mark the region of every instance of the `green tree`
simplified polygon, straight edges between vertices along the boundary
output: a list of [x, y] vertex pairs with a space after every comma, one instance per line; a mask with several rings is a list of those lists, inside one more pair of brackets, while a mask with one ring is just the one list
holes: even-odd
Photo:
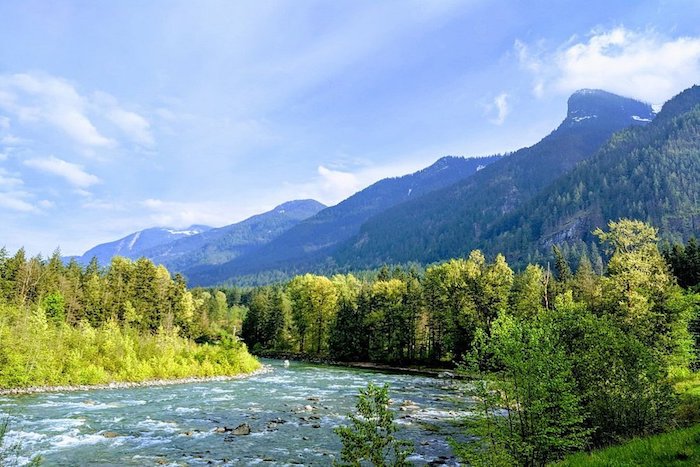
[[310, 337], [317, 353], [327, 350], [328, 336], [330, 325], [333, 321], [337, 302], [336, 290], [331, 281], [326, 277], [308, 274], [301, 276], [296, 276], [288, 285], [288, 293], [292, 308], [292, 318], [299, 340], [301, 352], [307, 351], [306, 345], [308, 337]]
[[490, 356], [492, 366], [497, 369], [490, 377], [477, 384], [475, 393], [480, 409], [480, 415], [472, 421], [479, 436], [476, 440], [463, 444], [456, 443], [458, 454], [474, 465], [509, 465], [540, 466], [585, 446], [590, 432], [584, 426], [584, 413], [580, 398], [576, 391], [576, 381], [565, 349], [560, 345], [556, 329], [544, 315], [521, 319], [503, 314], [493, 324], [490, 338], [481, 331], [477, 353]]
[[690, 338], [687, 330], [690, 317], [690, 310], [675, 306], [680, 293], [657, 246], [658, 238], [657, 231], [654, 227], [639, 221], [623, 219], [617, 222], [610, 221], [607, 233], [599, 229], [595, 233], [607, 247], [607, 253], [611, 255], [608, 265], [608, 274], [603, 285], [605, 301], [605, 311], [614, 318], [622, 329], [635, 335], [647, 346], [657, 350], [661, 356], [672, 359], [682, 366], [686, 365], [690, 356], [688, 346]]
[[341, 461], [335, 465], [361, 466], [363, 461], [368, 462], [375, 466], [407, 466], [411, 464], [405, 459], [414, 451], [412, 443], [396, 438], [394, 434], [398, 431], [393, 414], [389, 407], [388, 384], [381, 387], [369, 383], [367, 387], [360, 390], [355, 414], [347, 414], [351, 422], [350, 426], [343, 426], [333, 429], [342, 441]]

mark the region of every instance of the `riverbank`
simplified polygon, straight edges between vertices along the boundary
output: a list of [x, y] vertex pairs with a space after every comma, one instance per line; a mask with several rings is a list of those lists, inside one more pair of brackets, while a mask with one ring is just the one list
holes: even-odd
[[467, 377], [457, 374], [453, 365], [441, 367], [405, 366], [393, 365], [371, 362], [362, 362], [342, 361], [334, 360], [329, 358], [312, 355], [296, 353], [272, 352], [261, 352], [255, 356], [261, 358], [269, 358], [335, 366], [361, 369], [365, 370], [378, 371], [390, 373], [405, 374], [443, 378], [450, 378], [467, 379]]
[[25, 395], [58, 392], [71, 392], [92, 390], [121, 389], [167, 386], [203, 382], [219, 382], [246, 378], [272, 371], [271, 367], [267, 365], [263, 365], [259, 368], [251, 372], [227, 376], [195, 377], [191, 377], [171, 379], [160, 379], [132, 382], [112, 382], [103, 384], [87, 385], [68, 385], [24, 387], [5, 389], [0, 389], [0, 396], [8, 396]]

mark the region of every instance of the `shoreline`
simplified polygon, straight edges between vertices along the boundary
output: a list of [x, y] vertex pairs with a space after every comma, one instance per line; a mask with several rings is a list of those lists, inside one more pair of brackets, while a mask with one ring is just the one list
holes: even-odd
[[398, 366], [386, 364], [370, 362], [342, 361], [334, 360], [323, 357], [311, 356], [299, 354], [287, 353], [261, 353], [255, 358], [267, 358], [271, 359], [296, 361], [300, 362], [340, 367], [353, 368], [372, 371], [376, 371], [389, 373], [406, 374], [439, 378], [460, 379], [469, 379], [467, 376], [458, 374], [453, 367], [437, 368], [420, 367]]
[[15, 396], [36, 394], [100, 390], [121, 389], [126, 389], [146, 387], [157, 387], [192, 383], [211, 382], [218, 382], [242, 379], [267, 373], [272, 371], [272, 367], [268, 365], [262, 365], [260, 368], [252, 372], [226, 376], [190, 377], [170, 379], [158, 379], [135, 382], [114, 382], [91, 385], [40, 386], [35, 386], [19, 388], [0, 389], [0, 396]]

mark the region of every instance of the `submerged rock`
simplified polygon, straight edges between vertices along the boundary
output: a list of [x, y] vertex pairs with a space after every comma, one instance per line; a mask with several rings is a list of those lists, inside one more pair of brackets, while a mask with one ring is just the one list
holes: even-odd
[[419, 409], [419, 406], [414, 402], [410, 400], [405, 400], [401, 403], [400, 407], [400, 411], [415, 410]]

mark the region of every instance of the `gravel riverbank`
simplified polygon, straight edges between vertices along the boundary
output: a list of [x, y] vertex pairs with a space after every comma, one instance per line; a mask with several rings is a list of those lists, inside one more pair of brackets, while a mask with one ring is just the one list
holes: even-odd
[[150, 380], [138, 382], [113, 382], [104, 384], [90, 385], [41, 386], [20, 388], [0, 389], [0, 396], [22, 395], [55, 392], [69, 392], [93, 390], [106, 389], [124, 389], [140, 387], [152, 387], [203, 382], [214, 382], [241, 379], [265, 373], [273, 370], [269, 365], [264, 365], [260, 368], [250, 373], [227, 376], [197, 377], [193, 377], [173, 379], [164, 379]]

